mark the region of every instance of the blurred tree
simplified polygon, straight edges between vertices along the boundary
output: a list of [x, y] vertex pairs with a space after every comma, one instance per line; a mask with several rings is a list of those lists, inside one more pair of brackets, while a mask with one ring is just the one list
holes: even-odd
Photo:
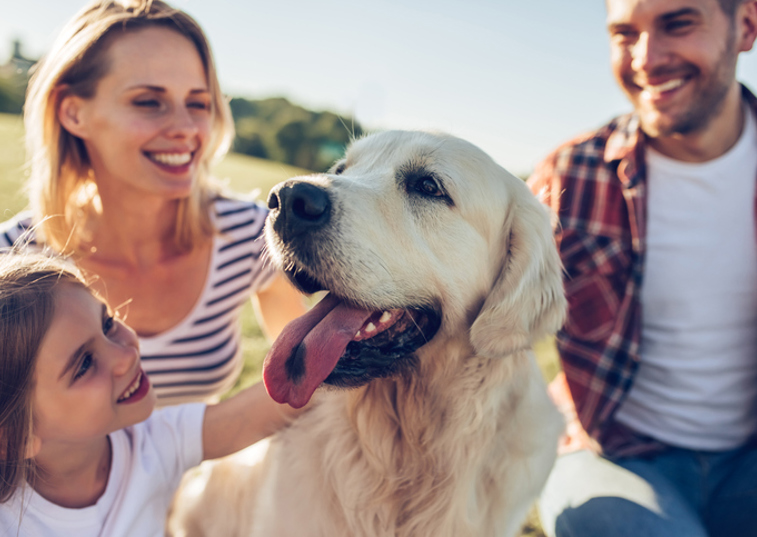
[[19, 83], [16, 77], [10, 78], [0, 77], [0, 112], [4, 113], [19, 114], [22, 112], [26, 85]]
[[314, 171], [325, 171], [341, 156], [350, 140], [363, 134], [362, 128], [350, 118], [343, 118], [332, 112], [313, 112], [290, 102], [284, 98], [278, 97], [260, 100], [251, 100], [240, 98], [231, 99], [230, 104], [237, 131], [233, 150], [238, 152], [282, 162]]
[[28, 78], [29, 71], [36, 61], [25, 57], [22, 52], [22, 43], [19, 39], [12, 41], [12, 53], [8, 59], [4, 64], [0, 64], [0, 112], [17, 114], [21, 113], [24, 101]]

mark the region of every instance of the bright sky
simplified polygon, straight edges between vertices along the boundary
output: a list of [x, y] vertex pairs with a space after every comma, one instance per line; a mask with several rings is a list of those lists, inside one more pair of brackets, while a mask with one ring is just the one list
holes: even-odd
[[[204, 28], [213, 46], [223, 90], [230, 95], [258, 98], [281, 95], [314, 110], [328, 109], [353, 115], [367, 128], [407, 128], [440, 129], [470, 140], [514, 173], [526, 173], [557, 144], [630, 109], [611, 77], [603, 0], [318, 0], [176, 0], [172, 3], [193, 15]], [[81, 0], [8, 0], [0, 10], [0, 64], [9, 56], [11, 39], [22, 38], [26, 55], [36, 57], [45, 51], [66, 20], [85, 3]], [[757, 53], [753, 51], [740, 57], [738, 76], [757, 92]]]

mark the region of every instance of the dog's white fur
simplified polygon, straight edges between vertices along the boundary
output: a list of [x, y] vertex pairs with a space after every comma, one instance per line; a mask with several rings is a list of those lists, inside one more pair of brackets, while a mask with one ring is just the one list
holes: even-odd
[[[334, 203], [334, 233], [318, 247], [324, 253], [331, 292], [376, 309], [402, 304], [439, 306], [443, 315], [440, 332], [416, 352], [418, 365], [412, 371], [350, 390], [320, 390], [313, 408], [273, 438], [259, 464], [248, 465], [233, 458], [203, 467], [196, 482], [182, 490], [172, 526], [175, 535], [300, 537], [331, 536], [482, 537], [515, 535], [553, 465], [562, 422], [550, 400], [530, 349], [534, 341], [557, 330], [563, 321], [565, 308], [560, 263], [552, 237], [549, 215], [519, 179], [509, 174], [479, 149], [460, 139], [438, 134], [393, 131], [368, 136], [353, 143], [343, 163], [344, 172], [297, 178], [326, 188]], [[424, 170], [441, 183], [450, 201], [423, 196], [407, 180], [408, 170]], [[275, 237], [271, 235], [272, 254], [276, 259]]]

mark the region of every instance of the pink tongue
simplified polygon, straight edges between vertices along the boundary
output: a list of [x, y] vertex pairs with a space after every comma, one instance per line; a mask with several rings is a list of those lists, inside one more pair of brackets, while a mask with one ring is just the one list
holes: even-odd
[[263, 377], [266, 388], [270, 396], [279, 403], [287, 403], [295, 408], [300, 408], [308, 402], [314, 392], [333, 370], [348, 344], [360, 328], [371, 315], [373, 311], [354, 308], [343, 304], [341, 300], [329, 294], [307, 313], [289, 323], [274, 342], [263, 363]]

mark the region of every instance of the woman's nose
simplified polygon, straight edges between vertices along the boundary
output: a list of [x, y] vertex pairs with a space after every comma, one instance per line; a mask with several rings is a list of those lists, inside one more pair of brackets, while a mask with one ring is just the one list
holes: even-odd
[[171, 138], [181, 137], [181, 138], [194, 136], [200, 130], [196, 119], [183, 104], [175, 106], [171, 114], [167, 130], [167, 136]]

